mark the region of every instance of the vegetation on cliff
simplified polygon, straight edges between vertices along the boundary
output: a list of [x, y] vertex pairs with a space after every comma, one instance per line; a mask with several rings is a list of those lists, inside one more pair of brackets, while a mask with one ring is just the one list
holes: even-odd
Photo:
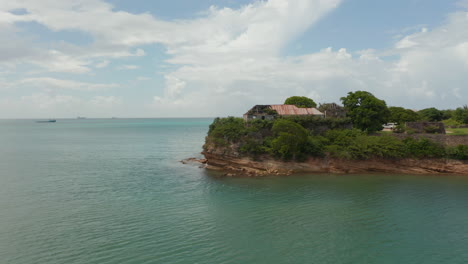
[[[393, 159], [414, 158], [418, 159], [431, 158], [442, 158], [468, 160], [468, 145], [461, 145], [454, 147], [447, 147], [424, 137], [415, 138], [409, 137], [398, 137], [387, 134], [380, 134], [374, 133], [381, 130], [384, 123], [391, 122], [400, 124], [393, 132], [411, 134], [411, 129], [404, 126], [405, 122], [424, 121], [443, 121], [457, 126], [468, 123], [468, 106], [460, 107], [454, 110], [439, 110], [435, 108], [429, 108], [418, 111], [397, 107], [387, 107], [386, 102], [365, 91], [349, 92], [347, 96], [340, 99], [345, 107], [341, 107], [336, 104], [320, 104], [321, 110], [330, 112], [329, 117], [325, 118], [310, 116], [280, 116], [276, 114], [274, 120], [259, 120], [245, 121], [240, 118], [231, 117], [225, 118], [216, 118], [210, 126], [204, 147], [205, 151], [215, 148], [224, 149], [226, 153], [239, 156], [249, 156], [253, 158], [259, 158], [263, 156], [272, 156], [278, 159], [287, 160], [304, 160], [308, 157], [323, 157], [327, 155], [331, 157], [355, 160], [360, 160], [376, 158]], [[294, 96], [286, 99], [285, 104], [292, 104], [302, 107], [315, 107], [316, 103], [312, 99], [301, 96]], [[438, 133], [440, 126], [424, 126], [424, 133]]]
[[224, 148], [229, 152], [251, 157], [255, 159], [265, 155], [284, 160], [293, 160], [302, 161], [309, 157], [321, 157], [328, 155], [332, 157], [357, 160], [376, 158], [394, 159], [411, 158], [446, 158], [468, 160], [468, 145], [461, 145], [454, 147], [447, 147], [425, 138], [414, 139], [409, 137], [404, 139], [400, 139], [391, 135], [372, 134], [356, 129], [349, 129], [349, 119], [323, 119], [311, 117], [281, 117], [271, 121], [263, 120], [257, 120], [246, 122], [242, 118], [230, 117], [226, 118], [216, 118], [210, 126], [205, 145], [205, 152], [209, 147]]

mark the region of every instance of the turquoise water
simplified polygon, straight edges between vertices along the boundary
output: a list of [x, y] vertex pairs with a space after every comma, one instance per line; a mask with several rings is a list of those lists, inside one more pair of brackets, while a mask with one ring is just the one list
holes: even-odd
[[36, 123], [30, 120], [0, 120], [0, 263], [28, 264], [39, 263], [321, 263], [468, 263], [468, 177], [456, 176], [350, 175], [302, 175], [287, 177], [245, 178], [221, 178], [218, 173], [207, 172], [192, 165], [182, 165], [178, 160], [199, 155], [211, 119], [86, 119], [82, 120], [60, 120], [56, 123]]

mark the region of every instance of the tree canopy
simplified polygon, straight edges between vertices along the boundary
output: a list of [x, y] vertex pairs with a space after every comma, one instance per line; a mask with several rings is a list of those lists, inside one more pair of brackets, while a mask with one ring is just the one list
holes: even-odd
[[303, 153], [307, 143], [308, 137], [308, 131], [299, 124], [289, 120], [281, 119], [275, 122], [272, 128], [272, 132], [277, 136], [272, 142], [272, 148], [273, 152], [284, 159], [298, 159]]
[[421, 116], [416, 112], [412, 110], [403, 108], [404, 107], [389, 107], [390, 115], [389, 120], [390, 122], [394, 122], [399, 124], [403, 124], [406, 122], [413, 122], [417, 121], [421, 119]]
[[317, 106], [317, 104], [311, 99], [307, 97], [303, 96], [294, 96], [287, 98], [283, 104], [294, 105], [300, 108], [313, 108]]
[[388, 122], [389, 117], [390, 113], [384, 100], [381, 100], [377, 98], [372, 94], [366, 91], [358, 91], [354, 92], [349, 92], [347, 96], [341, 98], [342, 103], [347, 110], [347, 114], [351, 119], [355, 127], [363, 131], [372, 132], [379, 131], [383, 129], [382, 125]]
[[453, 118], [457, 121], [464, 124], [468, 124], [468, 105], [465, 105], [465, 106], [457, 108], [454, 112], [453, 114]]
[[424, 120], [432, 122], [436, 122], [440, 121], [444, 119], [444, 113], [441, 111], [433, 107], [431, 108], [427, 108], [419, 111], [418, 113], [422, 116]]

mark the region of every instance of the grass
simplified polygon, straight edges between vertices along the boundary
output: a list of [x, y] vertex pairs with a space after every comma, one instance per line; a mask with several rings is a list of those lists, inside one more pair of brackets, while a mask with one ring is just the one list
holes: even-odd
[[468, 135], [468, 128], [448, 128], [446, 129], [447, 135]]

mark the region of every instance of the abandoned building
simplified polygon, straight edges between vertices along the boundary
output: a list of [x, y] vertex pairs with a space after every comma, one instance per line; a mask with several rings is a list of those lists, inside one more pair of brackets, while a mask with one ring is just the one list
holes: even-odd
[[336, 118], [345, 118], [347, 113], [346, 109], [342, 106], [339, 105], [335, 103], [327, 103], [325, 104], [320, 104], [319, 108], [318, 106], [319, 111], [323, 112], [325, 116], [325, 117]]
[[256, 105], [243, 115], [245, 121], [253, 120], [257, 119], [266, 120], [273, 120], [277, 116], [313, 116], [324, 117], [324, 114], [315, 108], [299, 108], [294, 105]]

